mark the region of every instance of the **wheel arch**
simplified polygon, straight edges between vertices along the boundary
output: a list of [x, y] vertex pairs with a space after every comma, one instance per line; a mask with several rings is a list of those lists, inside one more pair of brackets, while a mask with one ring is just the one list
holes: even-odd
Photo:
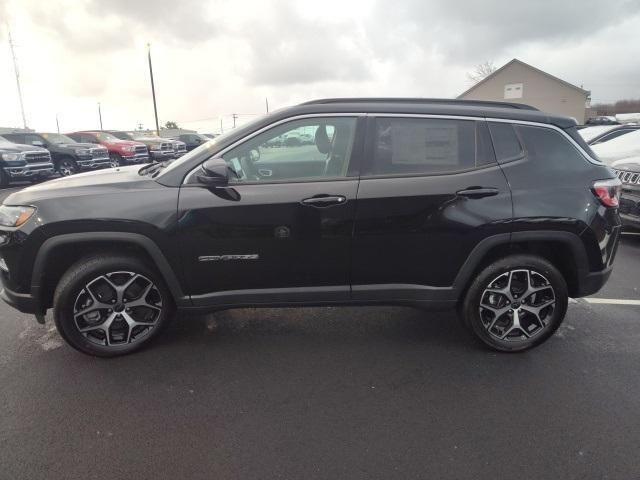
[[471, 253], [457, 275], [454, 281], [454, 288], [458, 293], [459, 299], [470, 284], [477, 273], [495, 260], [513, 254], [526, 253], [540, 256], [550, 261], [561, 273], [566, 280], [570, 296], [578, 296], [580, 289], [580, 284], [589, 272], [589, 264], [585, 248], [579, 236], [575, 233], [564, 231], [528, 231], [502, 234], [489, 237], [480, 242]]
[[185, 296], [176, 274], [163, 253], [153, 240], [143, 235], [129, 232], [83, 232], [79, 233], [63, 234], [47, 239], [39, 249], [33, 266], [31, 281], [31, 293], [42, 311], [50, 308], [56, 283], [65, 271], [80, 258], [110, 251], [127, 252], [137, 257], [141, 257], [157, 270], [164, 280], [177, 306], [190, 306], [189, 297]]

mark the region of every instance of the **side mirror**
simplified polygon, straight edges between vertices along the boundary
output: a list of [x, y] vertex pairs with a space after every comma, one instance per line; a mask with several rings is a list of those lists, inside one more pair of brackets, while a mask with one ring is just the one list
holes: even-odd
[[44, 147], [45, 145], [43, 141], [39, 140], [34, 140], [31, 142], [33, 146]]
[[212, 187], [220, 187], [228, 185], [229, 175], [229, 170], [226, 162], [220, 158], [213, 158], [204, 162], [200, 168], [200, 172], [196, 176], [197, 179], [201, 184]]

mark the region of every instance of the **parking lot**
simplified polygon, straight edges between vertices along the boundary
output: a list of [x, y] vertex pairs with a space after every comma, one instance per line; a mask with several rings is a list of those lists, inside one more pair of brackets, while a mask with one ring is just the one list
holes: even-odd
[[[178, 319], [150, 349], [111, 361], [84, 356], [63, 344], [49, 318], [44, 326], [0, 303], [0, 479], [68, 478], [235, 478], [239, 479], [298, 478], [498, 478], [637, 479], [640, 462], [640, 235], [626, 235], [621, 241], [613, 277], [596, 298], [572, 301], [564, 324], [554, 337], [538, 348], [522, 354], [499, 354], [481, 347], [463, 329], [452, 313], [427, 313], [409, 308], [375, 307], [235, 310], [199, 317]], [[0, 192], [3, 199], [13, 188]]]

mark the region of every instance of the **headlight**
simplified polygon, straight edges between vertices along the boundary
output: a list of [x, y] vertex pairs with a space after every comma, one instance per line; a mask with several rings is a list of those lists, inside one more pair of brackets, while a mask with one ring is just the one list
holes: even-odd
[[3, 160], [8, 161], [16, 161], [21, 159], [21, 154], [19, 153], [4, 153], [1, 155]]
[[133, 152], [135, 151], [135, 147], [133, 146], [124, 146], [122, 147], [123, 151], [128, 152]]
[[153, 144], [148, 148], [151, 150], [156, 151], [161, 150], [161, 144]]
[[33, 214], [37, 210], [33, 207], [27, 206], [14, 206], [0, 205], [0, 225], [8, 227], [17, 227], [23, 225]]
[[78, 149], [74, 152], [78, 155], [88, 155], [90, 154], [90, 150], [88, 149]]

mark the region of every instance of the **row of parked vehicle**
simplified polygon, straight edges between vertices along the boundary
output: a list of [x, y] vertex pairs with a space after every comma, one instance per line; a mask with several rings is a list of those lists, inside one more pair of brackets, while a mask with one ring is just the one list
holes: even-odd
[[601, 160], [612, 168], [622, 183], [622, 189], [619, 208], [620, 216], [625, 227], [640, 229], [640, 125], [632, 124], [620, 124], [618, 125], [600, 125], [583, 128], [579, 132], [584, 139]]
[[180, 157], [187, 152], [206, 142], [210, 139], [200, 134], [186, 134], [173, 138], [162, 138], [143, 134], [139, 132], [119, 130], [94, 130], [74, 132], [66, 134], [26, 132], [20, 131], [0, 135], [0, 185], [5, 185], [11, 182], [28, 180], [34, 182], [44, 180], [57, 172], [64, 177], [82, 171], [159, 161], [169, 161]]

